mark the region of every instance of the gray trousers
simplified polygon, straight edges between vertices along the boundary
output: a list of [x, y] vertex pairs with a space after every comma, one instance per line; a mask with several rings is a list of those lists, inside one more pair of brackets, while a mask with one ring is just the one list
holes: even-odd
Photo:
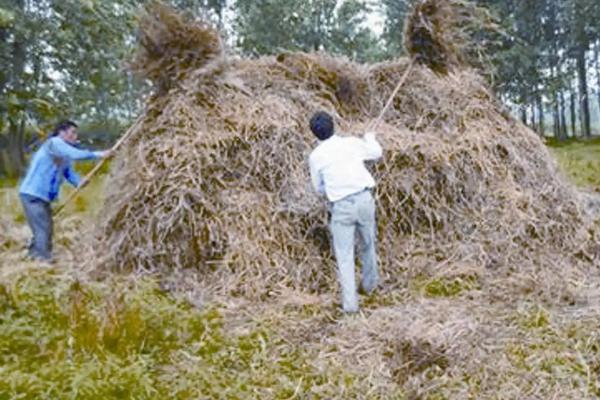
[[34, 258], [47, 261], [51, 261], [52, 257], [52, 238], [53, 232], [52, 211], [49, 203], [39, 198], [21, 193], [20, 197], [27, 221], [33, 234], [33, 238], [29, 246], [29, 255]]
[[362, 289], [368, 293], [372, 292], [377, 286], [379, 279], [376, 251], [376, 236], [375, 203], [370, 191], [364, 191], [332, 203], [331, 208], [331, 215], [330, 228], [333, 238], [333, 245], [338, 267], [338, 279], [341, 285], [342, 299], [342, 307], [345, 312], [357, 312], [359, 308], [355, 275], [355, 236], [357, 229], [362, 242], [361, 262], [362, 266]]

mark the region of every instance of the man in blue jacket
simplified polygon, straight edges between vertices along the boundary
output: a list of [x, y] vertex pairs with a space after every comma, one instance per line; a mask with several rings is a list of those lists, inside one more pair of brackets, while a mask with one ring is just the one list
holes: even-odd
[[32, 258], [47, 261], [52, 261], [52, 235], [53, 229], [51, 203], [57, 199], [64, 179], [77, 189], [82, 181], [73, 168], [73, 161], [86, 160], [93, 160], [108, 157], [109, 151], [94, 152], [79, 149], [74, 146], [77, 142], [77, 124], [71, 121], [66, 121], [59, 124], [50, 137], [33, 156], [27, 173], [20, 187], [19, 191], [26, 218], [33, 234], [33, 239], [29, 248], [29, 254]]

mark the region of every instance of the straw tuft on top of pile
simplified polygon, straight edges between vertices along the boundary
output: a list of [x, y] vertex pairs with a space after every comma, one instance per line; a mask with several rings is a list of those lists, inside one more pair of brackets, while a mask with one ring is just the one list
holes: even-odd
[[494, 35], [500, 33], [496, 22], [486, 9], [476, 5], [469, 0], [418, 0], [407, 18], [404, 35], [404, 47], [414, 60], [440, 74], [446, 74], [452, 69], [466, 64], [477, 65], [485, 64], [485, 50], [479, 42], [473, 40], [474, 35], [481, 36], [482, 33]]
[[165, 92], [176, 82], [180, 81], [185, 73], [204, 67], [224, 54], [221, 38], [218, 31], [207, 22], [194, 20], [155, 0], [145, 7], [140, 19], [140, 48], [130, 65], [131, 69], [143, 77], [151, 80], [161, 92]]
[[423, 0], [416, 5], [413, 12], [407, 22], [405, 32], [405, 47], [408, 52], [417, 62], [427, 66], [437, 72], [447, 74], [449, 67], [457, 62], [456, 57], [457, 53], [452, 43], [446, 40], [446, 32], [444, 32], [444, 27], [454, 24], [454, 11], [452, 7], [443, 2], [427, 0]]

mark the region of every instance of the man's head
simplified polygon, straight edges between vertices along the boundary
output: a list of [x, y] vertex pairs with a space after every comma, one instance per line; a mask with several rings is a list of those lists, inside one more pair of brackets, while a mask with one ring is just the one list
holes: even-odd
[[78, 138], [77, 131], [78, 126], [74, 121], [66, 120], [57, 125], [54, 131], [51, 136], [54, 137], [59, 137], [67, 142], [71, 144], [75, 144]]
[[313, 115], [310, 121], [310, 128], [317, 138], [322, 141], [329, 139], [334, 133], [334, 122], [332, 117], [327, 113], [323, 111], [319, 111]]

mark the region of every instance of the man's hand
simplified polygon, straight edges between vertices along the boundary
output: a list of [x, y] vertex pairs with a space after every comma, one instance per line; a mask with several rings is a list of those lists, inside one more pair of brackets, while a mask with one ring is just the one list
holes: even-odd
[[82, 180], [77, 188], [78, 189], [80, 190], [84, 188], [89, 185], [89, 180]]
[[377, 140], [377, 135], [375, 131], [370, 129], [366, 131], [363, 139], [364, 147], [364, 160], [376, 160], [382, 157], [383, 151], [381, 146]]
[[99, 152], [99, 158], [103, 159], [107, 159], [111, 157], [112, 155], [112, 151], [110, 150], [107, 150]]

